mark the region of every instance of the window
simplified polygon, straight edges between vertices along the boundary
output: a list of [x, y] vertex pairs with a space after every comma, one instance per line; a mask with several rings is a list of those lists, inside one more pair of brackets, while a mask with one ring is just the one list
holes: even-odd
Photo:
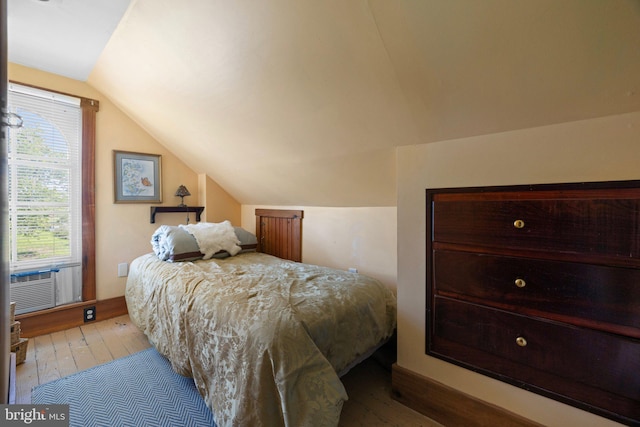
[[[8, 162], [10, 267], [12, 275], [12, 299], [17, 300], [17, 313], [46, 308], [95, 297], [95, 262], [87, 263], [87, 253], [94, 253], [93, 208], [93, 165], [96, 101], [89, 100], [10, 82], [8, 97], [8, 110], [22, 118], [22, 128], [9, 130]], [[41, 287], [33, 286], [37, 281]]]

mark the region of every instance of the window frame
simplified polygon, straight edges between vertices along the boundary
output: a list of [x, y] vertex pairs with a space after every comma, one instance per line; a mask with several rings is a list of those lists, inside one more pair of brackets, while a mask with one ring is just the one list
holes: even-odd
[[81, 257], [82, 271], [82, 302], [96, 300], [96, 276], [95, 253], [95, 154], [96, 132], [96, 114], [99, 110], [99, 101], [81, 96], [21, 82], [9, 80], [13, 83], [80, 99], [82, 130], [81, 136], [82, 152], [81, 164], [82, 170], [82, 204], [81, 208], [82, 218], [82, 253]]

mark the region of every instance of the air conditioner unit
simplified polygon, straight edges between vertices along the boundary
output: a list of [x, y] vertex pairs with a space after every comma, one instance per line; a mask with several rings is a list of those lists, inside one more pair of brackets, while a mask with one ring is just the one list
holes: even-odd
[[55, 307], [55, 270], [48, 270], [46, 271], [38, 271], [15, 273], [11, 275], [10, 294], [11, 301], [16, 302], [16, 308], [15, 313], [20, 314], [33, 311]]

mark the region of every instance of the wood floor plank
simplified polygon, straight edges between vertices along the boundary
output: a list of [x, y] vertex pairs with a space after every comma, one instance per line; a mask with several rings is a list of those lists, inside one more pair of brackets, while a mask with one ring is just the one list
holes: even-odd
[[115, 319], [108, 319], [108, 320], [96, 323], [96, 328], [98, 331], [110, 353], [114, 359], [120, 358], [130, 354], [129, 352], [122, 342], [120, 334], [117, 333], [117, 328], [120, 327]]
[[96, 327], [95, 324], [87, 324], [80, 327], [81, 331], [90, 350], [95, 359], [96, 364], [103, 364], [113, 360], [113, 358]]
[[60, 331], [51, 334], [51, 337], [57, 361], [59, 372], [62, 378], [78, 371], [77, 367], [74, 360], [64, 331]]
[[35, 352], [33, 343], [33, 339], [29, 339], [27, 346], [26, 359], [24, 360], [30, 360], [35, 361]]
[[375, 360], [371, 358], [354, 367], [342, 380], [350, 400], [344, 403], [340, 421], [340, 427], [360, 426], [441, 427], [440, 424], [399, 403], [391, 398], [391, 390], [390, 373]]
[[66, 336], [69, 343], [70, 349], [78, 370], [84, 370], [90, 367], [97, 365], [97, 362], [85, 340], [80, 328], [76, 327], [65, 331]]
[[31, 403], [31, 389], [39, 384], [37, 368], [37, 364], [34, 347], [34, 339], [29, 339], [25, 361], [22, 363], [17, 365], [16, 370], [17, 381], [16, 384], [16, 404], [27, 404]]
[[123, 344], [131, 354], [138, 352], [150, 347], [148, 340], [142, 333], [130, 320], [127, 315], [126, 321], [124, 320], [120, 323], [120, 327], [117, 332], [120, 333], [123, 338]]
[[46, 383], [61, 378], [56, 357], [55, 356], [55, 351], [51, 337], [51, 335], [45, 335], [33, 338], [33, 342], [37, 364], [37, 370], [39, 383]]

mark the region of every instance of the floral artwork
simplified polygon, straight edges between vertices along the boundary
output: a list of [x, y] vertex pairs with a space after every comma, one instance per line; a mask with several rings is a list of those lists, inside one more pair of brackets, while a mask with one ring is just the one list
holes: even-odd
[[160, 156], [137, 153], [114, 151], [115, 177], [115, 203], [130, 202], [161, 202], [160, 177]]
[[153, 173], [154, 163], [149, 161], [130, 159], [122, 159], [122, 191], [124, 196], [138, 196], [142, 195], [147, 196], [153, 196], [153, 184], [149, 177], [153, 178]]

